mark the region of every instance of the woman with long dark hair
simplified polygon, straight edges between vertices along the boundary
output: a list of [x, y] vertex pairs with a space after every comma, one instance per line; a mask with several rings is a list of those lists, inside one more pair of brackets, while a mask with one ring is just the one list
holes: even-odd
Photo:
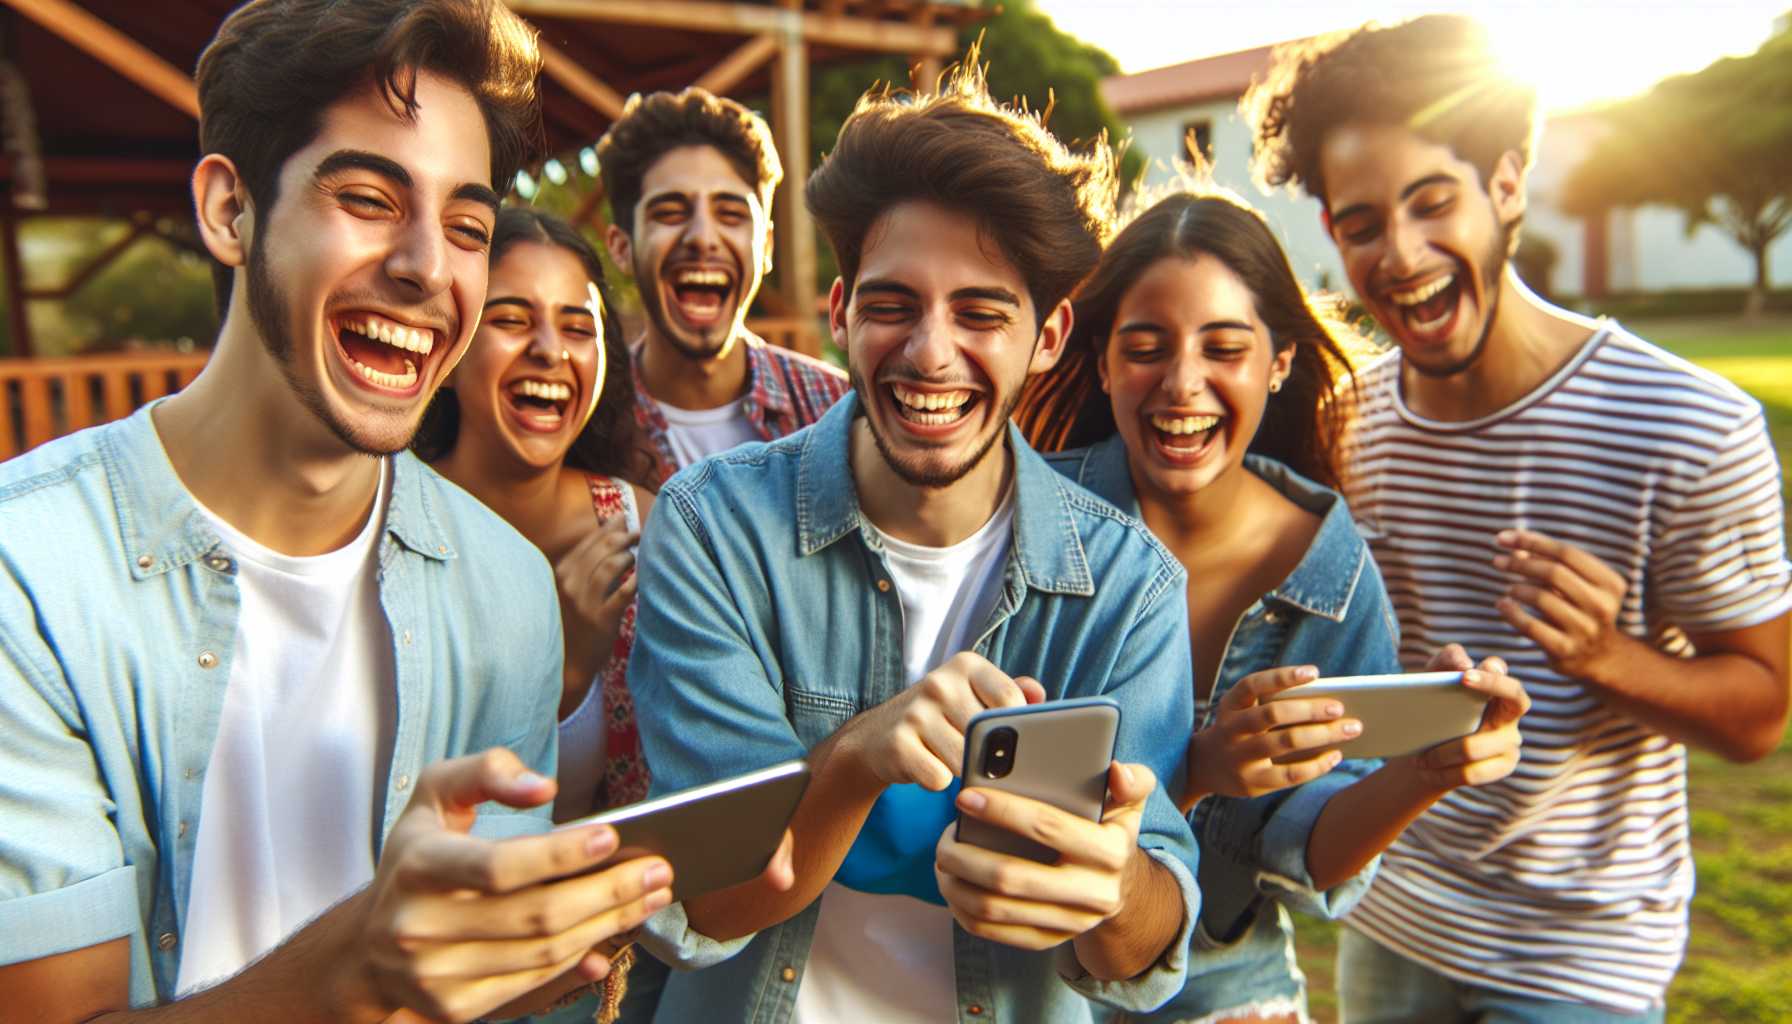
[[469, 349], [427, 414], [412, 447], [441, 473], [477, 497], [542, 550], [554, 567], [560, 590], [565, 646], [556, 821], [644, 798], [650, 778], [639, 749], [625, 676], [634, 618], [633, 548], [652, 496], [636, 482], [652, 478], [649, 455], [635, 440], [634, 395], [626, 349], [606, 291], [602, 264], [594, 248], [563, 220], [539, 211], [507, 206], [497, 218], [490, 249], [490, 276], [481, 321]]
[[[1333, 918], [1350, 908], [1369, 883], [1377, 857], [1409, 822], [1455, 785], [1488, 783], [1511, 773], [1519, 748], [1516, 721], [1529, 702], [1496, 661], [1467, 672], [1464, 684], [1493, 695], [1479, 733], [1388, 763], [1342, 759], [1334, 748], [1362, 731], [1335, 700], [1264, 701], [1270, 694], [1324, 676], [1397, 673], [1396, 628], [1380, 576], [1335, 488], [1349, 392], [1345, 329], [1306, 297], [1261, 215], [1228, 197], [1177, 194], [1150, 208], [1119, 233], [1076, 298], [1074, 327], [1057, 368], [1033, 381], [1015, 418], [1060, 472], [1141, 519], [1187, 568], [1197, 713], [1180, 800], [1201, 845], [1202, 906], [1184, 992], [1147, 1020], [1293, 1022], [1305, 1017], [1304, 980], [1294, 961], [1289, 906]], [[1466, 655], [1453, 646], [1440, 655], [1436, 667], [1470, 669]]]

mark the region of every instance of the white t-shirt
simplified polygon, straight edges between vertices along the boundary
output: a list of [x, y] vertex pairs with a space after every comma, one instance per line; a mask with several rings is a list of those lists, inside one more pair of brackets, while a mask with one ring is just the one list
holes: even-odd
[[[958, 1019], [951, 914], [946, 908], [903, 895], [863, 893], [832, 882], [824, 891], [809, 957], [797, 995], [795, 1024], [877, 1021], [881, 1024], [918, 1024]], [[1000, 595], [1003, 570], [1012, 536], [1014, 494], [1012, 486], [991, 519], [973, 535], [947, 548], [931, 548], [900, 541], [872, 527], [882, 543], [903, 611], [905, 680], [911, 685], [953, 655], [972, 648]]]
[[735, 401], [712, 409], [696, 410], [683, 409], [655, 400], [668, 424], [667, 440], [677, 467], [681, 469], [709, 455], [729, 450], [743, 443], [760, 439], [746, 413], [744, 401]]
[[236, 566], [241, 605], [217, 736], [206, 770], [176, 992], [182, 995], [232, 975], [373, 877], [376, 811], [382, 811], [396, 705], [395, 670], [390, 629], [379, 600], [377, 554], [390, 488], [390, 461], [383, 460], [375, 508], [358, 536], [339, 550], [313, 557], [292, 557], [267, 549], [201, 506]]

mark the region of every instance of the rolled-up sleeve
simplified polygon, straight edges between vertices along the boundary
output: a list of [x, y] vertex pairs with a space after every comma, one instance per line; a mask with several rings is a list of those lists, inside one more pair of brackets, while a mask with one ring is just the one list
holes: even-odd
[[29, 605], [14, 587], [0, 583], [0, 809], [0, 964], [18, 963], [76, 950], [143, 931], [136, 868], [125, 862], [123, 845], [112, 818], [115, 808], [91, 747], [84, 737], [78, 706], [42, 637], [28, 626]]
[[1182, 575], [1174, 572], [1145, 606], [1124, 639], [1106, 694], [1120, 703], [1124, 714], [1116, 753], [1117, 760], [1148, 765], [1161, 783], [1148, 801], [1141, 823], [1138, 845], [1174, 878], [1182, 900], [1182, 919], [1177, 932], [1152, 967], [1132, 978], [1110, 982], [1090, 976], [1075, 959], [1071, 944], [1060, 947], [1058, 971], [1081, 994], [1127, 1013], [1147, 1012], [1164, 1004], [1183, 989], [1188, 967], [1188, 952], [1202, 903], [1196, 876], [1199, 853], [1192, 833], [1171, 794], [1178, 791], [1185, 773], [1187, 738], [1193, 726], [1192, 666], [1187, 638], [1186, 594]]
[[[728, 587], [682, 474], [667, 485], [655, 502], [639, 551], [636, 637], [629, 666], [629, 686], [635, 700], [642, 749], [653, 771], [652, 793], [662, 795], [807, 755], [807, 751], [788, 719], [784, 699], [748, 636], [748, 626]], [[642, 943], [657, 956], [678, 968], [699, 968], [719, 962], [744, 949], [752, 935], [721, 943], [692, 930], [682, 904], [675, 904], [648, 921]]]

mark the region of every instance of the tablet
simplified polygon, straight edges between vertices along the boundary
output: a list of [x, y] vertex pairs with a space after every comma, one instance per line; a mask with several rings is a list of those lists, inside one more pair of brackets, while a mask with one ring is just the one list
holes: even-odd
[[[1463, 671], [1437, 672], [1323, 678], [1270, 695], [1265, 701], [1335, 698], [1344, 706], [1344, 716], [1360, 720], [1364, 729], [1359, 736], [1336, 747], [1347, 758], [1386, 758], [1408, 756], [1476, 731], [1489, 695], [1462, 685]], [[1307, 750], [1300, 755], [1303, 759], [1315, 753]]]
[[607, 864], [638, 856], [654, 853], [666, 859], [674, 869], [672, 896], [679, 901], [752, 880], [768, 866], [809, 781], [810, 769], [806, 761], [794, 760], [751, 773], [618, 808], [563, 824], [560, 829], [607, 823], [617, 830], [621, 846]]

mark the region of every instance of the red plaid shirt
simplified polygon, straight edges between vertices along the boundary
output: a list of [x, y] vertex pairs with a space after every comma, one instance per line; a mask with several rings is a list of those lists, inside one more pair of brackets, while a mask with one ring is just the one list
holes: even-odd
[[[742, 400], [748, 420], [761, 440], [770, 441], [788, 435], [818, 420], [825, 411], [852, 387], [846, 374], [829, 363], [769, 344], [752, 333], [742, 331], [748, 362], [748, 388]], [[668, 440], [669, 425], [658, 404], [641, 383], [641, 345], [632, 348], [632, 363], [636, 384], [636, 419], [642, 437], [655, 456], [654, 486], [662, 485], [678, 468]]]

